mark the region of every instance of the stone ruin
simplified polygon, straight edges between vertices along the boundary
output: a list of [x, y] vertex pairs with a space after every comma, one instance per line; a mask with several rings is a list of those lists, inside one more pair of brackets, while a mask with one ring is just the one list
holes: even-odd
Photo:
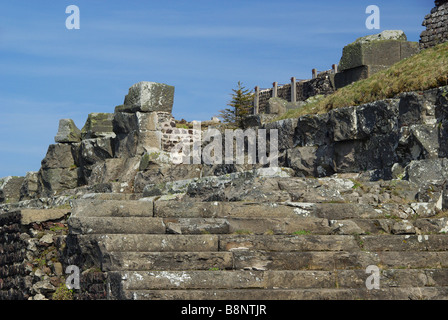
[[336, 90], [359, 80], [365, 79], [378, 72], [386, 69], [398, 62], [413, 55], [419, 51], [419, 44], [416, 42], [409, 42], [403, 31], [397, 30], [386, 30], [379, 34], [366, 36], [359, 39], [343, 48], [343, 54], [338, 67], [338, 72], [335, 76], [335, 82]]
[[436, 7], [432, 9], [430, 14], [426, 15], [422, 25], [427, 28], [421, 33], [420, 46], [425, 49], [447, 41], [448, 41], [448, 1], [444, 0], [439, 0], [435, 2]]
[[[174, 87], [152, 82], [141, 82], [132, 86], [122, 105], [116, 107], [114, 113], [91, 113], [81, 131], [70, 118], [60, 120], [54, 144], [50, 145], [38, 172], [28, 172], [25, 177], [8, 177], [0, 179], [0, 300], [276, 300], [336, 299], [345, 300], [447, 299], [448, 295], [448, 100], [448, 86], [421, 92], [408, 92], [391, 99], [332, 110], [328, 113], [265, 123], [257, 122], [247, 124], [252, 129], [278, 130], [278, 167], [256, 164], [173, 164], [168, 154], [177, 142], [191, 143], [192, 129], [172, 118]], [[79, 269], [79, 288], [67, 290], [67, 267]], [[361, 60], [348, 60], [342, 65], [363, 67], [377, 64], [367, 56]], [[377, 286], [369, 286], [372, 267], [377, 271]], [[222, 131], [217, 121], [210, 121], [202, 130], [209, 126]], [[355, 48], [365, 52], [362, 43]]]
[[[192, 133], [189, 128], [177, 128], [172, 115], [174, 87], [144, 81], [131, 87], [123, 105], [116, 107], [114, 113], [91, 113], [80, 131], [69, 118], [61, 120], [54, 144], [50, 145], [39, 172], [29, 173], [24, 177], [8, 177], [0, 181], [0, 299], [76, 299], [81, 300], [126, 299], [243, 299], [248, 300], [296, 299], [445, 299], [448, 295], [447, 234], [448, 182], [448, 113], [447, 86], [422, 92], [405, 93], [395, 98], [352, 107], [336, 109], [321, 115], [310, 115], [252, 127], [278, 131], [278, 167], [256, 164], [172, 164], [168, 155], [174, 141], [189, 140]], [[373, 290], [366, 287], [366, 267], [379, 266], [381, 289]], [[80, 268], [80, 289], [66, 290], [67, 266]], [[209, 124], [219, 128], [215, 120]]]

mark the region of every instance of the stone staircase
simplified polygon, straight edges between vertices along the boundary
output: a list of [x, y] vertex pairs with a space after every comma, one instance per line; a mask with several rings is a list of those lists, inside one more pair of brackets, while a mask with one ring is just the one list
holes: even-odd
[[[120, 200], [112, 194], [98, 194], [88, 199], [76, 200], [69, 221], [70, 235], [82, 250], [81, 254], [86, 264], [94, 265], [107, 275], [108, 299], [158, 299], [219, 300], [362, 299], [446, 299], [448, 294], [448, 217], [436, 211], [427, 203], [405, 203], [397, 199], [381, 205], [351, 202], [330, 202], [271, 201], [280, 197], [275, 193], [263, 201], [203, 201], [185, 196], [181, 201], [155, 197], [136, 200]], [[380, 270], [379, 289], [367, 289], [366, 282], [373, 273], [366, 273], [367, 266], [375, 266]], [[348, 189], [354, 189], [353, 182], [347, 179]], [[292, 178], [299, 184], [306, 178]]]

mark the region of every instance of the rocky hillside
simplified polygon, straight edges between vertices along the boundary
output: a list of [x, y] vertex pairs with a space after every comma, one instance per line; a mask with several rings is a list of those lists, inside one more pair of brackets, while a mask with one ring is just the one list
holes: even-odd
[[[186, 146], [194, 145], [197, 131], [177, 127], [171, 114], [174, 94], [173, 86], [144, 82], [132, 86], [122, 105], [109, 114], [91, 113], [81, 131], [68, 119], [61, 120], [54, 144], [49, 147], [39, 172], [30, 172], [24, 177], [10, 177], [0, 180], [0, 299], [381, 299], [445, 299], [448, 291], [447, 247], [448, 166], [446, 142], [448, 137], [448, 87], [442, 87], [426, 91], [404, 93], [394, 98], [353, 107], [339, 108], [324, 114], [304, 116], [252, 127], [269, 131], [267, 145], [274, 137], [272, 129], [278, 133], [277, 165], [272, 167], [272, 149], [268, 164], [207, 164], [204, 159], [188, 164], [174, 164], [170, 156], [174, 146], [183, 141]], [[80, 271], [80, 289], [67, 290], [67, 266], [77, 266]], [[204, 138], [209, 130], [222, 128], [213, 121], [202, 127], [200, 145], [204, 150], [212, 144]], [[379, 287], [366, 285], [372, 274], [369, 270], [377, 270]]]

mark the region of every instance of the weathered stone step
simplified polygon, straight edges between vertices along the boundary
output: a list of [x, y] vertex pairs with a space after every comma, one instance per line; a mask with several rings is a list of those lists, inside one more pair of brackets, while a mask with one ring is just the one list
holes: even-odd
[[419, 217], [429, 217], [434, 215], [435, 213], [427, 203], [415, 203], [408, 206], [393, 204], [385, 204], [378, 208], [367, 204], [349, 203], [312, 203], [294, 202], [272, 203], [232, 202], [203, 202], [181, 201], [156, 201], [154, 204], [154, 215], [160, 217], [197, 218], [242, 217], [264, 217], [268, 218], [281, 217], [310, 217], [330, 219], [334, 220], [343, 219], [367, 219], [397, 217], [401, 217], [406, 218], [415, 216], [417, 213]]
[[68, 222], [71, 233], [76, 234], [164, 234], [167, 230], [162, 218], [144, 217], [81, 217], [71, 216]]
[[219, 235], [188, 235], [154, 234], [102, 234], [100, 235], [82, 235], [78, 236], [91, 243], [95, 242], [99, 244], [99, 247], [108, 252], [124, 252], [128, 251], [137, 252], [174, 252], [197, 251], [210, 252], [219, 250]]
[[304, 217], [288, 218], [264, 218], [260, 217], [246, 218], [171, 218], [149, 217], [88, 217], [75, 215], [70, 216], [69, 225], [74, 233], [93, 234], [106, 234], [110, 233], [131, 234], [158, 234], [162, 233], [183, 234], [264, 234], [272, 235], [313, 234], [330, 235], [328, 234], [349, 235], [358, 234], [362, 235], [373, 234], [395, 234], [438, 233], [444, 233], [448, 228], [448, 222], [447, 218], [433, 219], [396, 220], [392, 219], [361, 219], [331, 220], [320, 218]]
[[370, 265], [375, 265], [384, 269], [403, 268], [448, 268], [448, 252], [399, 252], [389, 251], [376, 253], [363, 251], [350, 252], [344, 251], [319, 251], [297, 252], [271, 252], [240, 250], [229, 252], [111, 252], [104, 255], [103, 271], [136, 270], [142, 271], [157, 270], [209, 270], [215, 268], [225, 270], [233, 269], [238, 270], [325, 270], [329, 271], [339, 269], [364, 269]]
[[360, 246], [354, 236], [342, 235], [221, 235], [219, 238], [219, 250], [222, 251], [248, 250], [255, 251], [259, 250], [264, 251], [286, 251], [291, 252], [302, 251], [360, 251]]
[[88, 200], [85, 199], [81, 200], [77, 200], [73, 202], [72, 216], [75, 217], [153, 217], [153, 202], [149, 201], [121, 200]]
[[81, 199], [86, 200], [122, 200], [120, 201], [127, 200], [137, 200], [141, 198], [143, 194], [139, 193], [115, 193], [111, 192], [113, 193], [87, 193], [83, 195]]
[[105, 256], [103, 266], [103, 271], [128, 270], [139, 270], [143, 271], [148, 270], [207, 270], [215, 268], [218, 269], [233, 269], [233, 263], [234, 261], [232, 252], [110, 252]]
[[361, 249], [367, 251], [448, 251], [448, 235], [379, 235], [369, 236], [337, 235], [311, 235], [306, 234], [302, 235], [223, 235], [219, 236], [219, 251], [247, 250], [258, 251], [287, 251], [291, 252], [300, 251], [357, 251]]
[[[306, 271], [282, 271], [140, 271], [112, 272], [116, 279], [122, 279], [124, 290], [180, 290], [187, 289], [191, 290], [206, 289], [303, 289], [314, 288], [329, 289], [352, 288], [366, 288], [366, 281], [371, 274], [361, 270]], [[379, 283], [381, 288], [400, 287], [430, 287], [448, 286], [448, 269], [390, 269], [380, 271]]]
[[402, 251], [398, 252], [394, 251], [374, 252], [363, 251], [349, 252], [344, 251], [332, 252], [270, 252], [238, 250], [232, 252], [234, 255], [234, 268], [238, 270], [324, 270], [347, 269], [364, 269], [371, 264], [385, 269], [398, 268], [444, 268], [448, 267], [448, 252], [426, 252]]
[[119, 299], [140, 300], [242, 300], [257, 301], [257, 305], [261, 305], [264, 300], [362, 300], [447, 300], [448, 294], [448, 287], [416, 287], [414, 288], [391, 288], [375, 290], [359, 289], [292, 289], [288, 290], [284, 289], [259, 289], [237, 290], [218, 290], [214, 289], [206, 290], [127, 290], [120, 295]]
[[377, 235], [373, 236], [369, 235], [358, 237], [358, 244], [363, 250], [372, 251], [444, 251], [448, 251], [448, 235], [442, 234], [432, 234], [428, 235]]
[[362, 250], [374, 252], [391, 251], [448, 251], [448, 236], [444, 235], [387, 235], [363, 236], [341, 235], [238, 235], [214, 235], [210, 234], [196, 235], [145, 234], [144, 234], [91, 234], [87, 235], [78, 235], [79, 241], [86, 243], [97, 243], [102, 252], [194, 252], [208, 252], [246, 250], [255, 251], [280, 252], [338, 251], [347, 251], [354, 252]]

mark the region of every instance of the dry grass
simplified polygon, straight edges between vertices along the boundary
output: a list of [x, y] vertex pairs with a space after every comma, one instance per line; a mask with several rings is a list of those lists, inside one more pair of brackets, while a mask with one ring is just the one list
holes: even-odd
[[348, 106], [354, 106], [385, 99], [392, 98], [403, 92], [420, 91], [438, 87], [448, 85], [448, 41], [433, 48], [424, 50], [417, 54], [409, 58], [403, 60], [367, 79], [359, 81], [340, 89], [333, 94], [317, 102], [309, 104], [300, 109], [290, 110], [279, 119], [296, 118], [306, 114], [312, 114], [325, 113], [333, 109]]

